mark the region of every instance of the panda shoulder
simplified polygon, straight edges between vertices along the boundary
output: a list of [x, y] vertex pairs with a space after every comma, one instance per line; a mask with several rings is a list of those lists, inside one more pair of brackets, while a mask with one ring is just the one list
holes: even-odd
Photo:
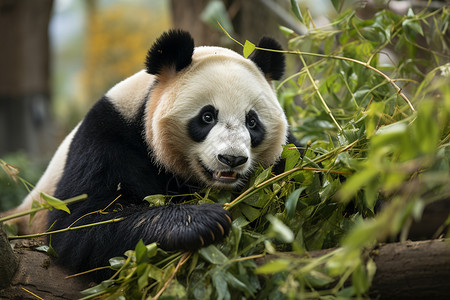
[[156, 76], [148, 74], [145, 70], [143, 70], [135, 74], [118, 83], [109, 90], [105, 95], [107, 99], [124, 118], [124, 119], [129, 121], [134, 120], [140, 109], [146, 100], [148, 96]]

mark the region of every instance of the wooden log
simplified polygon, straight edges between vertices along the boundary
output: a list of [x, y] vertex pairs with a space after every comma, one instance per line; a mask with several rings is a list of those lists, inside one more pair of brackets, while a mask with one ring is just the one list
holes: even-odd
[[439, 239], [423, 241], [385, 244], [380, 246], [371, 253], [377, 266], [377, 270], [370, 291], [371, 298], [386, 299], [450, 299], [450, 240]]
[[[23, 241], [15, 245], [14, 252], [19, 259], [18, 269], [12, 278], [8, 287], [0, 290], [0, 299], [35, 300], [40, 298], [48, 300], [53, 299], [80, 299], [83, 295], [79, 292], [89, 287], [89, 281], [82, 277], [66, 278], [71, 273], [59, 266], [55, 265], [47, 254], [33, 250], [37, 246], [42, 244], [36, 241]], [[0, 275], [7, 266], [0, 265]]]
[[1, 222], [0, 224], [0, 254], [1, 252], [0, 259], [0, 289], [4, 288], [9, 286], [12, 279], [18, 267], [19, 262], [12, 249], [10, 244], [4, 231]]
[[[450, 241], [440, 239], [414, 242], [392, 243], [380, 245], [372, 251], [371, 255], [378, 267], [369, 294], [372, 299], [450, 299]], [[46, 254], [31, 249], [35, 246], [28, 243], [16, 245], [15, 252], [20, 261], [18, 271], [12, 279], [10, 286], [0, 291], [0, 299], [24, 299], [37, 300], [29, 291], [44, 299], [77, 299], [81, 297], [80, 291], [89, 287], [90, 283], [83, 277], [64, 279], [70, 272], [54, 264]], [[331, 250], [322, 250], [309, 253], [316, 257], [327, 253]], [[275, 256], [269, 256], [264, 259], [258, 260], [257, 263], [262, 264]], [[1, 273], [4, 267], [0, 266]]]

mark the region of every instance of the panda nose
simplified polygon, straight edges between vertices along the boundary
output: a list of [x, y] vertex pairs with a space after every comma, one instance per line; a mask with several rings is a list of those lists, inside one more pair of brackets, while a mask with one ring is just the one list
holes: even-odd
[[219, 154], [218, 156], [218, 160], [223, 163], [230, 167], [236, 167], [241, 165], [248, 161], [248, 157], [242, 156], [223, 155]]

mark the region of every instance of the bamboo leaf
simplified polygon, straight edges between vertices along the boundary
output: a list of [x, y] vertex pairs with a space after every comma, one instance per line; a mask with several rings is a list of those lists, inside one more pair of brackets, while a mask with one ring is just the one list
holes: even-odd
[[199, 254], [205, 259], [211, 263], [217, 265], [224, 264], [228, 262], [228, 258], [215, 246], [214, 245], [210, 245], [210, 246], [203, 248], [199, 249]]
[[258, 274], [273, 274], [284, 271], [288, 269], [290, 265], [290, 261], [289, 260], [281, 259], [275, 259], [256, 269], [255, 268], [255, 273]]
[[247, 58], [252, 54], [256, 47], [255, 44], [251, 43], [250, 41], [246, 40], [244, 46], [243, 51], [243, 55], [246, 59]]
[[291, 243], [294, 239], [294, 235], [291, 229], [285, 225], [282, 221], [273, 216], [269, 216], [267, 217], [271, 223], [270, 231], [272, 232], [274, 237], [275, 237], [279, 240], [285, 243]]
[[40, 194], [42, 199], [44, 200], [50, 205], [54, 208], [60, 210], [67, 212], [69, 214], [71, 213], [69, 209], [64, 202], [64, 201], [58, 199], [45, 193], [41, 192]]
[[303, 17], [301, 13], [300, 8], [299, 8], [297, 0], [291, 0], [291, 9], [294, 14], [301, 23], [304, 23]]
[[294, 216], [301, 192], [305, 190], [307, 188], [305, 187], [300, 187], [292, 192], [289, 196], [286, 201], [286, 209], [287, 215], [290, 219], [291, 218]]

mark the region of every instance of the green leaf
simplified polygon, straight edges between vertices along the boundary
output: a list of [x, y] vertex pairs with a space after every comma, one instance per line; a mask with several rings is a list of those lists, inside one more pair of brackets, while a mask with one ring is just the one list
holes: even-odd
[[376, 128], [383, 113], [385, 108], [385, 103], [383, 102], [375, 102], [377, 103], [372, 103], [367, 113], [367, 117], [365, 119], [366, 133], [366, 137], [369, 138], [373, 136], [376, 132]]
[[140, 239], [136, 246], [135, 250], [136, 262], [138, 264], [146, 261], [147, 255], [147, 249], [145, 245], [142, 240], [143, 239]]
[[150, 205], [156, 206], [160, 206], [165, 205], [165, 201], [166, 199], [164, 195], [160, 194], [153, 194], [155, 195], [150, 195], [145, 197], [144, 200], [148, 202], [149, 202]]
[[356, 295], [360, 295], [366, 292], [368, 288], [368, 282], [367, 275], [365, 271], [363, 265], [359, 264], [354, 271], [352, 275], [352, 284]]
[[354, 290], [353, 286], [349, 286], [351, 287], [347, 287], [341, 290], [337, 293], [338, 299], [351, 299], [354, 294]]
[[252, 43], [250, 41], [246, 40], [244, 45], [243, 52], [243, 56], [246, 58], [248, 58], [252, 53], [255, 50], [256, 46]]
[[216, 289], [217, 294], [217, 298], [216, 299], [220, 300], [225, 299], [229, 299], [231, 298], [230, 294], [228, 290], [228, 286], [227, 282], [224, 277], [224, 273], [225, 272], [222, 271], [218, 272], [212, 277], [213, 283]]
[[290, 170], [296, 166], [299, 161], [301, 157], [300, 152], [296, 149], [289, 149], [291, 148], [295, 148], [295, 144], [290, 144], [285, 146], [284, 145], [283, 151], [281, 156], [283, 160], [284, 158], [285, 160], [285, 171], [286, 171]]
[[354, 227], [352, 231], [347, 234], [342, 242], [342, 244], [351, 248], [355, 249], [361, 247], [370, 243], [374, 240], [382, 225], [377, 220], [371, 219]]
[[260, 173], [255, 180], [254, 185], [255, 186], [256, 186], [265, 181], [271, 174], [271, 168], [267, 168]]
[[369, 285], [372, 281], [375, 275], [377, 267], [376, 268], [376, 263], [372, 260], [374, 259], [369, 258], [366, 265], [367, 273], [367, 277]]
[[310, 285], [314, 287], [322, 287], [327, 285], [335, 281], [335, 279], [323, 273], [316, 270], [313, 270], [306, 274], [305, 278]]
[[255, 220], [260, 216], [262, 211], [259, 209], [253, 207], [244, 203], [241, 203], [240, 206], [240, 210], [241, 212], [249, 222], [251, 222]]
[[371, 183], [372, 180], [378, 175], [378, 171], [372, 168], [368, 168], [356, 173], [347, 180], [339, 191], [338, 194], [343, 201], [349, 201], [351, 197], [355, 196], [356, 193], [364, 186]]
[[81, 294], [86, 295], [95, 294], [106, 291], [109, 287], [113, 285], [116, 282], [113, 280], [106, 280], [104, 281], [103, 281], [99, 284], [91, 288], [86, 289], [82, 291], [81, 290]]
[[153, 265], [149, 265], [150, 267], [148, 275], [151, 278], [159, 282], [161, 282], [163, 279], [164, 275], [164, 271], [161, 269]]
[[258, 274], [272, 274], [284, 271], [288, 269], [291, 264], [292, 263], [288, 260], [284, 259], [275, 259], [270, 261], [264, 265], [255, 269], [255, 273]]
[[412, 124], [412, 135], [416, 144], [420, 150], [421, 154], [431, 154], [435, 152], [440, 139], [440, 135], [438, 125], [436, 122], [434, 106], [432, 102], [425, 102], [418, 108], [417, 117]]
[[123, 257], [114, 257], [110, 259], [109, 258], [109, 263], [112, 269], [117, 270], [121, 268], [124, 264], [125, 260]]
[[164, 292], [162, 297], [158, 299], [165, 300], [170, 300], [187, 299], [186, 294], [186, 288], [175, 279], [170, 282], [170, 283], [167, 288]]
[[302, 191], [306, 189], [306, 186], [303, 186], [293, 191], [289, 196], [286, 201], [286, 205], [285, 203], [286, 208], [286, 212], [288, 217], [291, 218], [294, 216], [299, 198]]
[[155, 241], [155, 243], [153, 243], [146, 245], [147, 251], [147, 253], [148, 257], [152, 257], [156, 255], [158, 251], [158, 245]]
[[298, 5], [297, 0], [291, 0], [291, 9], [294, 14], [300, 22], [304, 23], [304, 22], [300, 9]]
[[243, 282], [238, 279], [232, 274], [230, 272], [226, 272], [225, 274], [225, 278], [228, 284], [232, 287], [245, 292], [250, 292], [247, 286]]
[[288, 227], [281, 221], [277, 218], [269, 215], [267, 217], [271, 223], [270, 230], [270, 231], [274, 237], [275, 237], [279, 240], [285, 243], [292, 243], [294, 239], [294, 235], [291, 229]]
[[199, 250], [199, 254], [205, 259], [211, 263], [214, 264], [219, 265], [227, 263], [229, 261], [227, 257], [215, 246], [214, 245], [210, 245], [210, 246], [202, 248]]
[[138, 279], [137, 281], [139, 290], [143, 290], [148, 284], [149, 274], [151, 265], [143, 264], [139, 266], [143, 266], [144, 270], [140, 272], [141, 274]]
[[338, 11], [339, 13], [340, 7], [341, 0], [331, 0], [331, 2], [336, 11]]
[[40, 194], [42, 199], [43, 199], [50, 205], [54, 208], [60, 210], [67, 212], [69, 214], [71, 213], [69, 209], [63, 201], [56, 198], [45, 193], [41, 192]]
[[42, 246], [36, 247], [35, 250], [46, 253], [47, 254], [55, 258], [59, 257], [58, 256], [58, 255], [54, 248], [50, 245], [44, 245]]
[[406, 31], [418, 33], [423, 36], [424, 34], [423, 30], [418, 20], [410, 19], [406, 19], [408, 20], [403, 21], [402, 25]]
[[295, 31], [291, 29], [280, 25], [279, 28], [279, 30], [283, 33], [285, 37], [289, 37], [291, 35], [295, 33]]

